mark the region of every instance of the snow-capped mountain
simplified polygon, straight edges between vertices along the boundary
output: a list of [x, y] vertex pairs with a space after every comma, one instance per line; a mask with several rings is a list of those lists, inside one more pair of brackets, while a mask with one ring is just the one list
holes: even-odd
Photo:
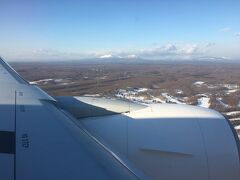
[[114, 56], [110, 54], [105, 54], [107, 55], [103, 55], [98, 58], [100, 58], [104, 59], [105, 58], [113, 58]]
[[104, 59], [111, 58], [126, 59], [133, 59], [138, 58], [138, 56], [134, 54], [124, 55], [115, 55], [109, 54], [105, 54], [100, 56], [99, 57], [99, 58]]

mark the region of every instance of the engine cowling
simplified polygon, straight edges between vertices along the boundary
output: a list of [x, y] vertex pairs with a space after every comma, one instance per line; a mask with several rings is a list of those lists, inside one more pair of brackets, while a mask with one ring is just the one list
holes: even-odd
[[189, 180], [201, 180], [205, 179], [212, 180], [225, 180], [227, 179], [236, 180], [240, 179], [239, 141], [234, 131], [228, 121], [218, 112], [204, 108], [186, 105], [166, 104], [151, 105], [125, 112], [93, 117], [86, 117], [77, 121], [81, 124], [96, 138], [126, 163], [131, 162], [148, 177], [155, 179], [167, 179], [174, 180], [178, 179]]

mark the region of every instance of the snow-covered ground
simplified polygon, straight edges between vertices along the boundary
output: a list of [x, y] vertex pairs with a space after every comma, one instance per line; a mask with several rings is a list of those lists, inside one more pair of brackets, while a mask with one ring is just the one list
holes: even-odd
[[64, 85], [65, 86], [71, 84], [75, 83], [74, 82], [70, 82], [69, 79], [42, 79], [40, 80], [29, 82], [31, 84], [40, 84], [40, 83], [44, 84], [48, 84], [49, 82], [53, 82], [59, 85]]
[[[148, 104], [153, 103], [166, 103], [183, 104], [187, 104], [188, 97], [185, 97], [181, 98], [175, 97], [166, 92], [161, 93], [159, 97], [156, 97], [148, 93], [149, 89], [145, 88], [130, 88], [126, 90], [124, 89], [119, 89], [115, 95], [116, 97], [129, 100], [132, 101], [136, 101], [142, 103]], [[197, 96], [199, 97], [197, 101], [197, 105], [202, 107], [209, 108], [211, 104], [210, 103], [210, 98], [208, 95], [204, 94], [198, 94]], [[176, 91], [177, 95], [179, 93], [177, 92], [183, 93], [183, 91], [179, 90]], [[143, 92], [147, 92], [147, 93], [147, 97], [145, 93], [145, 97]]]
[[203, 85], [205, 82], [201, 81], [197, 81], [193, 83], [194, 85], [199, 86]]
[[238, 85], [234, 84], [223, 84], [222, 86], [228, 89], [227, 91], [226, 89], [225, 93], [228, 95], [232, 93], [234, 93], [240, 90], [239, 89], [240, 87]]
[[84, 96], [89, 97], [100, 97], [100, 94], [84, 94]]
[[239, 140], [240, 138], [240, 125], [234, 127], [238, 134]]
[[230, 94], [238, 91], [240, 89], [233, 89], [225, 91], [227, 93], [225, 94]]
[[208, 97], [202, 97], [197, 100], [198, 101], [197, 105], [201, 107], [209, 108], [211, 104], [210, 103], [210, 98]]
[[116, 97], [129, 100], [131, 101], [135, 101], [143, 103], [145, 103], [145, 97], [138, 94], [143, 91], [140, 88], [140, 90], [137, 88], [129, 88], [129, 90], [119, 89], [115, 95]]
[[235, 129], [240, 130], [240, 124], [239, 126], [235, 126]]
[[[141, 88], [129, 87], [126, 89], [118, 89], [115, 95], [116, 97], [126, 99], [132, 101], [137, 101], [137, 102], [149, 104], [150, 103], [169, 103], [184, 104], [188, 104], [189, 97], [181, 97], [181, 98], [172, 96], [167, 92], [163, 92], [158, 95], [160, 96], [155, 96], [151, 95], [151, 89], [145, 88]], [[211, 94], [198, 94], [194, 96], [197, 97], [197, 106], [208, 108], [211, 106]], [[224, 102], [223, 98], [219, 97], [215, 99], [217, 100], [217, 102], [225, 108], [230, 108], [232, 107], [225, 102]], [[177, 89], [175, 90], [176, 96], [178, 95], [176, 94], [183, 94], [185, 93], [181, 90]], [[225, 87], [237, 87], [235, 86], [225, 85], [227, 86]], [[202, 84], [205, 82], [197, 82], [197, 84]], [[240, 106], [240, 101], [239, 103], [239, 108]]]
[[240, 121], [240, 117], [238, 118], [231, 118], [228, 120], [233, 121]]
[[166, 99], [166, 103], [170, 103], [183, 104], [187, 104], [180, 101], [176, 98], [175, 98], [167, 93], [161, 93], [162, 96]]
[[231, 112], [230, 112], [224, 113], [229, 116], [236, 115], [240, 115], [240, 111], [233, 111]]
[[73, 83], [63, 82], [65, 83], [60, 83], [59, 85], [67, 86], [68, 85]]
[[54, 79], [55, 84], [56, 83], [59, 83], [63, 81], [63, 79]]
[[210, 88], [221, 88], [221, 87], [225, 88], [229, 90], [236, 90], [240, 88], [237, 84], [207, 84], [207, 87]]
[[134, 91], [140, 93], [140, 92], [144, 92], [148, 91], [148, 88], [134, 88]]
[[[130, 88], [126, 90], [122, 89], [119, 89], [115, 95], [116, 97], [125, 99], [133, 101], [135, 101], [146, 104], [157, 103], [171, 103], [182, 104], [186, 104], [182, 102], [177, 98], [175, 98], [167, 93], [161, 93], [161, 97], [163, 98], [157, 97], [156, 97], [146, 92], [151, 91], [147, 88]], [[145, 95], [143, 94], [146, 93]]]
[[178, 94], [183, 94], [183, 91], [179, 89], [177, 89], [176, 92]]
[[[156, 97], [147, 92], [151, 90], [145, 88], [129, 88], [128, 90], [120, 89], [119, 89], [115, 95], [116, 97], [125, 99], [133, 101], [135, 101], [146, 104], [155, 103], [171, 103], [182, 104], [186, 104], [178, 98], [172, 96], [167, 93], [161, 93], [161, 95], [160, 97]], [[145, 95], [143, 94], [146, 93]]]
[[49, 82], [49, 81], [53, 81], [53, 79], [40, 79], [42, 80], [32, 81], [28, 83], [33, 84], [44, 83], [45, 84]]
[[107, 79], [107, 76], [101, 76], [103, 77], [100, 77], [98, 78], [102, 80]]
[[221, 84], [219, 85], [228, 89], [238, 89], [240, 87], [236, 84]]
[[229, 105], [223, 102], [222, 98], [216, 98], [216, 99], [222, 106], [226, 108], [231, 107]]
[[204, 86], [210, 89], [215, 89], [222, 88], [227, 89], [223, 92], [228, 95], [232, 93], [234, 93], [240, 90], [240, 86], [236, 84], [208, 84], [202, 81], [197, 81], [192, 84], [196, 86], [196, 87], [200, 87]]

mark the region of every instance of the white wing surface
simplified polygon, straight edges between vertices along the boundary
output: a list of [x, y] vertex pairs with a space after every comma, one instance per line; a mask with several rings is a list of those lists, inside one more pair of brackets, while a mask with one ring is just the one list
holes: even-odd
[[0, 177], [4, 180], [51, 180], [98, 179], [136, 179], [137, 177], [130, 169], [110, 153], [99, 143], [89, 135], [80, 127], [76, 126], [69, 116], [55, 106], [55, 100], [37, 87], [28, 83], [17, 74], [7, 63], [0, 59]]

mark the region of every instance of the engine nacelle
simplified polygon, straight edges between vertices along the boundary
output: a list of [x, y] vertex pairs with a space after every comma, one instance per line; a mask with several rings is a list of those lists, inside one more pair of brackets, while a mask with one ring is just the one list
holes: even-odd
[[85, 126], [88, 131], [103, 144], [127, 164], [131, 162], [148, 177], [155, 179], [181, 180], [201, 180], [205, 179], [212, 180], [240, 180], [240, 174], [239, 141], [234, 131], [228, 121], [218, 112], [204, 108], [186, 105], [164, 104], [158, 104], [154, 105], [144, 106], [140, 108], [122, 113], [93, 117], [87, 117], [79, 120], [79, 123]]

